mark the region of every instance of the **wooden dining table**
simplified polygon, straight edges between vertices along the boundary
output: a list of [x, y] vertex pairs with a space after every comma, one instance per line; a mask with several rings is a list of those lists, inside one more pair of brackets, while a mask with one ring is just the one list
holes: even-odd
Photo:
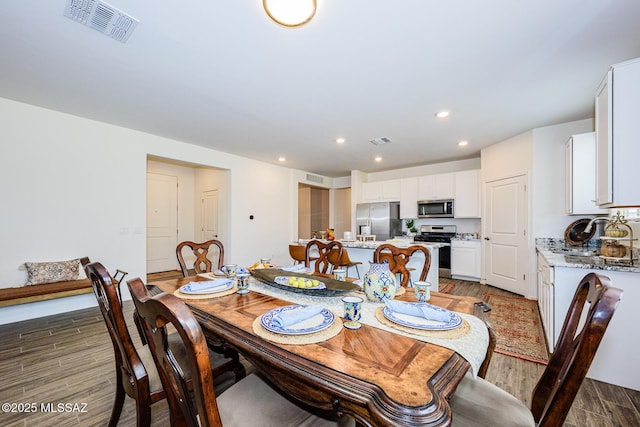
[[[345, 414], [353, 417], [364, 426], [448, 426], [451, 422], [451, 412], [447, 401], [470, 368], [470, 363], [453, 350], [365, 324], [358, 330], [342, 329], [339, 334], [325, 341], [313, 344], [278, 344], [260, 337], [254, 332], [253, 325], [257, 318], [270, 310], [291, 304], [291, 302], [252, 290], [249, 294], [234, 294], [208, 299], [185, 299], [198, 320], [208, 340], [217, 345], [224, 345], [239, 352], [264, 376], [282, 391], [310, 406], [339, 415]], [[483, 316], [484, 308], [478, 299], [433, 292], [429, 303], [457, 312]], [[207, 280], [198, 276], [155, 282], [154, 286], [167, 293], [173, 293], [181, 286], [193, 281]], [[400, 299], [415, 301], [410, 289]], [[482, 376], [488, 364], [488, 357], [478, 373]], [[490, 342], [487, 354], [491, 354], [492, 346]], [[338, 317], [335, 321], [344, 322], [344, 318]]]

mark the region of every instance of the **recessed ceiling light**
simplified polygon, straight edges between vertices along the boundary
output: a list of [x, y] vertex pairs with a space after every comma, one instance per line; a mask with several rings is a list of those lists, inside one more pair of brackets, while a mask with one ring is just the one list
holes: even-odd
[[336, 141], [336, 143], [341, 144], [345, 142], [347, 140], [344, 138], [337, 138]]
[[436, 113], [435, 116], [438, 118], [445, 118], [449, 116], [449, 111], [444, 110]]
[[287, 161], [286, 160], [286, 158], [284, 157], [280, 157], [279, 156], [278, 161], [283, 162]]
[[377, 156], [373, 159], [377, 162], [381, 162], [382, 161], [382, 157], [381, 156]]
[[463, 146], [467, 146], [468, 145], [468, 141], [464, 140], [459, 142], [458, 141], [458, 146], [463, 147]]

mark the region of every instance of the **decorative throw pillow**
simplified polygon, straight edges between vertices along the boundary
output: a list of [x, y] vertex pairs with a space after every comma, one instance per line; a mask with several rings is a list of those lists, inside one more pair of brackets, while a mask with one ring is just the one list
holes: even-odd
[[28, 277], [26, 285], [32, 285], [65, 281], [79, 280], [87, 277], [79, 259], [74, 260], [55, 262], [26, 262], [25, 265], [28, 273]]

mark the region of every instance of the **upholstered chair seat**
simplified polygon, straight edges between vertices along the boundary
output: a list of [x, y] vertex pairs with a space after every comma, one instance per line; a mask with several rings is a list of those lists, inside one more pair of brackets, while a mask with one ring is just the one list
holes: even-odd
[[511, 426], [536, 426], [535, 422], [530, 409], [515, 397], [491, 383], [479, 377], [474, 378], [469, 372], [458, 386], [455, 393], [450, 400], [450, 404], [453, 414], [452, 426], [479, 426], [494, 427], [498, 425]]

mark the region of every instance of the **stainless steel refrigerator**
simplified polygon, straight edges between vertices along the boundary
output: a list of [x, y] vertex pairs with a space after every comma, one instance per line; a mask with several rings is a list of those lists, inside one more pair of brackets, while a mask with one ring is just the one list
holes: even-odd
[[[357, 234], [372, 234], [376, 236], [376, 240], [381, 241], [389, 239], [402, 234], [402, 224], [399, 211], [400, 207], [399, 202], [382, 202], [378, 203], [370, 203], [358, 204], [356, 208], [356, 230]], [[365, 228], [370, 226], [370, 233], [364, 233]]]

